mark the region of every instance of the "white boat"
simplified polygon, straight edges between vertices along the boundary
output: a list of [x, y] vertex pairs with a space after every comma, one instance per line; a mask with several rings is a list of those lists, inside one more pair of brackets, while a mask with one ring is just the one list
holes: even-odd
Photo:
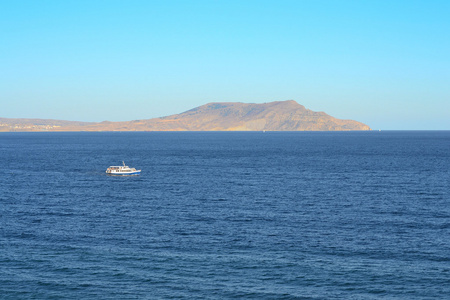
[[127, 167], [123, 161], [123, 166], [111, 166], [107, 168], [106, 173], [109, 175], [118, 175], [122, 176], [129, 175], [139, 175], [141, 172], [141, 170], [137, 170], [134, 168], [130, 168], [128, 165]]

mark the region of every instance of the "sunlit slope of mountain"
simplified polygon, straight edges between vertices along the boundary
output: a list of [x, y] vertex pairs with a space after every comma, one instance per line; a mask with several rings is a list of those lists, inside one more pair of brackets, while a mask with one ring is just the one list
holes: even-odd
[[210, 103], [190, 110], [183, 113], [164, 117], [146, 120], [139, 120], [128, 122], [110, 122], [97, 124], [96, 126], [102, 127], [106, 125], [112, 129], [117, 130], [144, 130], [167, 131], [260, 131], [264, 130], [271, 131], [329, 131], [352, 130], [370, 130], [369, 126], [359, 122], [351, 120], [341, 120], [330, 116], [323, 112], [315, 112], [308, 109], [292, 100], [257, 104], [235, 103], [231, 102], [221, 103]]
[[210, 103], [182, 113], [159, 118], [121, 122], [106, 122], [63, 126], [49, 130], [60, 131], [154, 131], [277, 131], [332, 131], [355, 130], [370, 130], [370, 127], [357, 121], [337, 119], [322, 112], [315, 112], [307, 109], [291, 99], [290, 101], [280, 101], [261, 104], [254, 104], [227, 102], [221, 103]]

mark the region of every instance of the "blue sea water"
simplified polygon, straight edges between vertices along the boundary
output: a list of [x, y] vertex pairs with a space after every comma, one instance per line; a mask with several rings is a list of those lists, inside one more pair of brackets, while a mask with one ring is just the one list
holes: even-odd
[[[219, 132], [75, 133], [0, 133], [0, 299], [442, 299], [450, 296], [450, 131], [384, 131], [380, 132]], [[142, 175], [133, 177], [112, 177], [105, 174], [107, 166], [121, 164], [123, 159], [130, 166], [142, 169]]]

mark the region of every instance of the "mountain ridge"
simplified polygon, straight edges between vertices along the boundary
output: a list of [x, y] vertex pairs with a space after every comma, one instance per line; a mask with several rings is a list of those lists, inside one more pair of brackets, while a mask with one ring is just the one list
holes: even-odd
[[[352, 120], [344, 120], [335, 118], [323, 112], [315, 112], [306, 108], [292, 99], [286, 101], [277, 101], [259, 104], [235, 102], [211, 102], [191, 109], [181, 113], [157, 118], [119, 122], [104, 121], [100, 122], [83, 122], [39, 119], [13, 119], [0, 118], [0, 131], [264, 131], [335, 131], [358, 130], [372, 130], [365, 124]], [[17, 123], [9, 122], [8, 120], [13, 120]]]

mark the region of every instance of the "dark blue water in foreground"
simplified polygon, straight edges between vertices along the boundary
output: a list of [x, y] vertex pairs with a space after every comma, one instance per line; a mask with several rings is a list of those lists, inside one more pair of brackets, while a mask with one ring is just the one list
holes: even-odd
[[[435, 132], [431, 132], [238, 133], [0, 133], [0, 299], [337, 299], [441, 299], [450, 296], [450, 131]], [[122, 160], [143, 171], [139, 177], [110, 177], [105, 174], [107, 166], [120, 164]]]

